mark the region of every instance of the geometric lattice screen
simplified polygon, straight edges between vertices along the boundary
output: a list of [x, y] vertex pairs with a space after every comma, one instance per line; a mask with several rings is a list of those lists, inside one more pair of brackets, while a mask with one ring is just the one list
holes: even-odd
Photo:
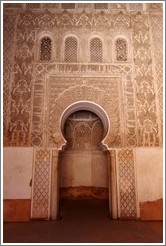
[[51, 168], [51, 153], [50, 149], [36, 149], [38, 150], [34, 150], [34, 157], [33, 170], [32, 191], [31, 212], [31, 218], [42, 218], [46, 219], [50, 217], [50, 180]]
[[26, 9], [35, 9], [40, 8], [40, 3], [26, 3]]
[[50, 61], [51, 59], [52, 43], [51, 39], [49, 37], [45, 37], [41, 39], [40, 44], [40, 61]]
[[108, 3], [95, 3], [94, 6], [95, 9], [108, 9]]
[[116, 57], [116, 61], [123, 61], [121, 62], [127, 61], [127, 43], [125, 39], [119, 38], [118, 38], [115, 43]]
[[62, 9], [75, 9], [75, 4], [73, 3], [62, 3], [61, 6]]
[[77, 62], [77, 39], [74, 37], [67, 37], [65, 41], [65, 62]]
[[119, 196], [120, 218], [135, 218], [137, 217], [136, 200], [135, 183], [135, 179], [134, 162], [133, 150], [129, 149], [121, 149], [123, 150], [119, 150], [117, 155], [118, 161], [118, 170], [119, 178], [118, 176], [119, 182]]
[[102, 51], [103, 53], [102, 48], [102, 41], [98, 38], [94, 38], [90, 40], [90, 58], [91, 62], [96, 62], [94, 63], [102, 62], [102, 55], [103, 57]]

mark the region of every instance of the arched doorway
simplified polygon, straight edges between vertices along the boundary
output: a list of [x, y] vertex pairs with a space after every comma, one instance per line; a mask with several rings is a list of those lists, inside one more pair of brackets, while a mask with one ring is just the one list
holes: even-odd
[[85, 101], [83, 102], [79, 102], [72, 105], [68, 108], [66, 110], [62, 116], [61, 121], [61, 130], [66, 142], [59, 154], [59, 165], [60, 193], [60, 199], [89, 199], [99, 199], [104, 201], [109, 200], [108, 187], [108, 152], [106, 146], [104, 146], [102, 142], [106, 135], [108, 131], [109, 126], [109, 122], [106, 113], [99, 106], [94, 104], [90, 102]]
[[[117, 204], [116, 169], [116, 151], [109, 148], [103, 144], [108, 137], [111, 131], [110, 123], [109, 119], [112, 117], [108, 116], [105, 110], [98, 104], [91, 101], [87, 101], [78, 101], [71, 104], [63, 110], [60, 116], [59, 128], [61, 135], [61, 140], [63, 137], [63, 142], [67, 143], [65, 132], [65, 125], [68, 119], [76, 116], [71, 114], [81, 111], [88, 111], [95, 114], [97, 118], [96, 120], [99, 119], [102, 124], [103, 134], [99, 144], [100, 148], [95, 151], [101, 151], [105, 152], [105, 156], [107, 156], [108, 172], [108, 180], [109, 202], [109, 214], [113, 219], [117, 219]], [[59, 178], [61, 162], [63, 162], [61, 159], [64, 153], [66, 144], [62, 144], [60, 150], [53, 150], [52, 162], [51, 181], [51, 199], [50, 203], [51, 213], [51, 219], [58, 219], [59, 203], [59, 189], [60, 185]], [[67, 137], [67, 139], [70, 138], [70, 133]], [[70, 152], [70, 147], [67, 151]], [[70, 161], [67, 165], [69, 166]], [[70, 168], [67, 169], [70, 171]]]

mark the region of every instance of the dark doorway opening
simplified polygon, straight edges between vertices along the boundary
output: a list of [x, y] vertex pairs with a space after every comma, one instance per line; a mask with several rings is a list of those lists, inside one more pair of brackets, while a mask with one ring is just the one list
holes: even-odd
[[100, 118], [94, 113], [90, 111], [84, 110], [80, 110], [71, 114], [66, 120], [64, 126], [63, 133], [66, 143], [59, 155], [60, 181], [60, 211], [63, 217], [63, 212], [67, 206], [72, 207], [71, 212], [76, 208], [80, 211], [87, 210], [86, 214], [87, 216], [87, 212], [91, 214], [98, 213], [97, 210], [99, 207], [104, 211], [105, 216], [108, 212], [108, 161], [107, 150], [102, 143], [104, 136], [104, 127], [102, 122]]

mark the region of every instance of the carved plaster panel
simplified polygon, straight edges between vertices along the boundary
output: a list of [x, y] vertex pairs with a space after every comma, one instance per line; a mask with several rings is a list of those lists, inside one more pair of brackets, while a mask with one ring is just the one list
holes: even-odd
[[10, 95], [11, 91], [13, 75], [12, 73], [14, 56], [15, 33], [16, 29], [15, 30], [17, 20], [16, 16], [11, 14], [12, 15], [4, 15], [3, 40], [4, 38], [3, 49], [4, 47], [3, 54], [3, 81], [3, 122], [4, 140], [4, 144], [7, 145], [9, 136], [10, 114], [11, 99]]
[[[114, 66], [116, 65], [82, 64], [44, 64], [46, 65], [37, 63], [35, 71], [36, 77], [36, 83], [42, 83], [41, 90], [45, 88], [45, 83], [50, 84], [53, 86], [50, 91], [52, 95], [53, 100], [61, 93], [65, 90], [72, 86], [80, 85], [84, 84], [91, 85], [100, 89], [105, 90], [113, 96], [117, 102], [118, 107], [121, 117], [120, 124], [123, 132], [127, 133], [121, 136], [122, 139], [121, 144], [129, 146], [136, 146], [137, 142], [137, 137], [135, 112], [134, 89], [132, 81], [132, 67], [128, 65], [122, 65]], [[37, 108], [34, 108], [34, 115], [38, 114], [38, 117], [40, 113], [41, 124], [36, 125], [36, 131], [40, 136], [39, 132], [43, 133], [43, 120], [42, 113], [43, 112], [41, 105], [38, 106], [42, 109], [37, 111]], [[41, 101], [44, 107], [44, 103], [43, 99], [45, 95], [41, 93]], [[124, 99], [125, 104], [123, 104], [124, 108], [124, 112], [122, 112], [122, 108], [121, 106]], [[117, 92], [121, 95], [120, 99], [118, 100]], [[63, 76], [64, 73], [68, 74], [68, 78]], [[93, 76], [97, 73], [100, 78], [95, 77]], [[36, 142], [37, 144], [42, 142], [42, 139]], [[92, 76], [87, 79], [88, 74]], [[47, 91], [46, 96], [48, 98], [49, 95]], [[105, 77], [106, 73], [109, 78]], [[45, 101], [48, 101], [48, 99], [45, 98]], [[85, 98], [81, 100], [85, 100], [86, 96], [85, 94]], [[57, 77], [53, 74], [57, 74]], [[121, 90], [123, 86], [124, 90]], [[79, 98], [74, 100], [79, 100]], [[33, 125], [33, 130], [35, 127]], [[36, 94], [39, 96], [39, 93]], [[47, 77], [51, 77], [48, 79]]]
[[85, 150], [91, 149], [89, 150], [96, 149], [100, 149], [101, 147], [101, 142], [103, 138], [104, 134], [104, 127], [100, 118], [95, 114], [89, 111], [81, 110], [70, 115], [67, 119], [64, 126], [64, 134], [63, 134], [67, 142], [65, 148], [65, 150]]
[[118, 183], [118, 195], [119, 207], [118, 211], [120, 219], [121, 218], [135, 218], [137, 217], [136, 196], [135, 180], [134, 159], [133, 150], [131, 149], [122, 149], [117, 151], [117, 163]]
[[49, 125], [49, 131], [50, 135], [48, 139], [49, 143], [48, 145], [51, 146], [56, 144], [60, 147], [61, 146], [63, 142], [61, 142], [62, 140], [60, 128], [60, 124], [59, 120], [64, 112], [68, 106], [76, 102], [83, 101], [89, 101], [93, 103], [95, 103], [103, 108], [107, 113], [110, 120], [111, 127], [109, 132], [107, 136], [108, 141], [104, 141], [109, 145], [118, 146], [121, 144], [120, 129], [120, 119], [117, 101], [103, 90], [99, 89], [98, 87], [94, 87], [89, 85], [77, 85], [68, 89], [67, 89], [55, 99], [53, 103], [50, 104], [49, 115], [48, 119]]
[[31, 218], [49, 218], [50, 214], [50, 195], [51, 169], [51, 150], [49, 149], [36, 149], [34, 152], [33, 176], [32, 192], [31, 213]]
[[34, 55], [34, 51], [35, 33], [32, 26], [22, 27], [21, 23], [21, 19], [18, 19], [16, 32], [16, 36], [15, 51], [13, 73], [11, 94], [10, 121], [8, 131], [9, 131], [8, 138], [8, 144], [12, 146], [31, 146], [31, 108], [32, 107], [31, 102], [32, 96], [31, 92], [32, 92], [33, 69]]
[[[98, 12], [72, 12], [64, 11], [56, 14], [48, 11], [31, 11], [27, 10], [20, 13], [17, 25], [15, 50], [16, 54], [14, 58], [13, 76], [11, 86], [11, 102], [10, 113], [7, 120], [8, 127], [5, 131], [5, 144], [12, 146], [42, 146], [47, 145], [47, 118], [50, 114], [47, 109], [49, 98], [47, 87], [48, 78], [53, 75], [63, 75], [75, 78], [75, 82], [71, 82], [71, 87], [83, 82], [78, 82], [77, 77], [84, 75], [94, 77], [102, 77], [112, 76], [120, 78], [118, 92], [123, 103], [123, 109], [120, 102], [117, 106], [119, 114], [121, 133], [116, 137], [120, 139], [117, 145], [132, 147], [137, 146], [159, 146], [160, 142], [161, 122], [157, 114], [156, 97], [159, 97], [160, 111], [161, 112], [162, 98], [161, 93], [162, 87], [160, 82], [158, 82], [157, 95], [153, 78], [156, 72], [157, 81], [161, 81], [161, 70], [159, 65], [154, 68], [155, 72], [152, 71], [152, 57], [150, 49], [149, 25], [147, 15], [139, 13], [130, 14], [123, 12], [118, 13]], [[130, 59], [131, 63], [99, 64], [78, 63], [74, 64], [55, 63], [52, 61], [49, 63], [35, 62], [36, 44], [40, 33], [49, 32], [58, 33], [54, 42], [56, 62], [61, 60], [62, 56], [62, 50], [58, 48], [64, 35], [72, 29], [73, 32], [80, 31], [80, 40], [82, 36], [80, 29], [85, 31], [87, 36], [96, 33], [103, 33], [103, 37], [108, 45], [105, 52], [109, 51], [112, 44], [108, 42], [107, 38], [115, 32], [118, 34], [122, 33], [122, 37], [126, 32], [130, 53]], [[92, 81], [88, 80], [87, 86], [99, 88], [106, 92], [106, 82], [97, 83]], [[59, 93], [63, 92], [70, 87], [62, 83]], [[159, 64], [158, 60], [162, 57], [156, 53], [155, 56], [155, 64]], [[151, 20], [151, 28], [154, 29], [155, 20]], [[10, 105], [5, 100], [5, 102], [5, 109]], [[153, 40], [156, 40], [153, 32]], [[84, 48], [86, 49], [85, 42], [80, 41], [84, 43]], [[132, 61], [132, 50], [133, 52], [133, 64]], [[86, 94], [85, 98], [90, 97]], [[87, 52], [85, 52], [88, 60]], [[58, 96], [55, 100], [58, 100]], [[101, 80], [106, 81], [106, 79]], [[131, 36], [132, 31], [132, 40]]]
[[35, 12], [28, 10], [25, 13], [21, 14], [20, 19], [20, 23], [22, 28], [26, 26], [26, 27], [30, 27], [34, 29], [42, 28], [46, 29], [47, 28], [61, 27], [62, 28], [77, 28], [84, 27], [89, 28], [91, 27], [99, 29], [103, 28], [103, 27], [108, 29], [112, 27], [127, 28], [129, 28], [131, 23], [131, 19], [129, 14], [121, 12], [113, 15], [109, 13], [101, 12], [95, 12], [92, 14], [88, 12], [83, 11], [80, 13], [78, 12], [72, 13], [68, 11], [64, 10], [63, 12], [57, 13], [56, 14], [51, 12], [47, 10]]
[[154, 77], [154, 87], [156, 95], [156, 107], [158, 115], [158, 119], [160, 127], [159, 128], [159, 137], [160, 145], [162, 145], [163, 127], [163, 66], [162, 62], [163, 56], [163, 37], [162, 33], [163, 25], [162, 17], [161, 15], [157, 15], [151, 14], [149, 17], [149, 21], [151, 29], [152, 46], [153, 48], [151, 52], [152, 52], [154, 65], [153, 69]]
[[136, 101], [138, 128], [138, 146], [159, 146], [159, 127], [156, 108], [156, 96], [154, 86], [152, 67], [152, 59], [150, 47], [149, 27], [148, 22], [147, 16], [139, 13], [133, 18], [133, 45], [135, 72], [135, 79], [136, 97]]

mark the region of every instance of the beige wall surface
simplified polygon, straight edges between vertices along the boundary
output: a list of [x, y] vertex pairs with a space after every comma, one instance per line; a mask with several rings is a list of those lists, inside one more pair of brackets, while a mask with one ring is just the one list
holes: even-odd
[[91, 186], [98, 187], [108, 187], [108, 167], [107, 160], [106, 156], [101, 153], [103, 152], [97, 151], [92, 153], [87, 151], [80, 151], [80, 152], [72, 154], [73, 153], [67, 153], [63, 154], [62, 160], [60, 168], [60, 186], [63, 187]]
[[31, 198], [31, 188], [30, 183], [32, 176], [33, 151], [33, 148], [28, 148], [22, 147], [24, 148], [18, 147], [20, 148], [14, 147], [5, 147], [3, 153], [3, 176], [4, 180], [3, 185], [4, 199], [27, 199]]
[[162, 148], [136, 148], [135, 151], [135, 162], [136, 172], [138, 201], [140, 202], [149, 201], [154, 201], [163, 197], [163, 189], [162, 191], [163, 185], [163, 167], [162, 152]]
[[[27, 199], [31, 197], [31, 190], [30, 181], [32, 177], [33, 149], [34, 148], [23, 148], [7, 147], [4, 148], [3, 165], [3, 176], [4, 180], [3, 185], [4, 195], [4, 199]], [[163, 197], [163, 177], [162, 175], [163, 171], [162, 148], [135, 148], [135, 166], [136, 176], [137, 198], [139, 202], [150, 201], [154, 201]], [[82, 155], [82, 163], [78, 164], [77, 158], [80, 159], [80, 154], [73, 159], [75, 164], [70, 164], [71, 159], [69, 158], [67, 162], [62, 162], [63, 167], [61, 171], [61, 187], [74, 186], [78, 186], [82, 185], [86, 186], [90, 186], [107, 187], [108, 177], [107, 168], [107, 164], [104, 157], [101, 156], [100, 163], [94, 160], [91, 165], [91, 160], [86, 160], [85, 156]]]

